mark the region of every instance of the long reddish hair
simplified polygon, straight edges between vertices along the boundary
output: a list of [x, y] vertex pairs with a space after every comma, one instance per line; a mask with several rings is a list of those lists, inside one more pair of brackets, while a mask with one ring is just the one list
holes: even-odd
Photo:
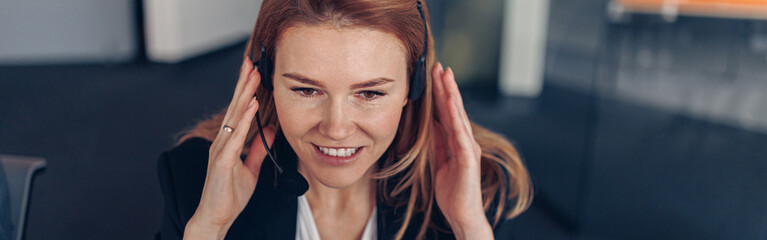
[[[412, 73], [414, 63], [423, 51], [425, 38], [423, 22], [416, 6], [416, 0], [264, 0], [244, 55], [258, 59], [260, 51], [251, 56], [251, 48], [265, 46], [267, 56], [273, 59], [281, 37], [287, 28], [300, 24], [311, 25], [331, 24], [338, 28], [351, 28], [356, 27], [369, 28], [392, 34], [402, 41], [408, 60], [408, 77]], [[427, 75], [424, 93], [419, 100], [407, 102], [400, 120], [400, 126], [384, 161], [374, 176], [377, 180], [379, 196], [387, 203], [397, 207], [405, 207], [402, 224], [395, 238], [402, 239], [414, 214], [423, 214], [417, 237], [423, 239], [428, 229], [445, 231], [430, 221], [436, 208], [428, 159], [434, 156], [429, 150], [431, 142], [431, 124], [435, 119], [436, 113], [433, 108], [431, 70], [435, 63], [434, 42], [429, 27], [429, 47], [426, 62]], [[475, 139], [482, 148], [481, 168], [483, 201], [485, 209], [493, 218], [492, 225], [496, 225], [502, 217], [513, 218], [527, 209], [532, 201], [532, 185], [527, 171], [513, 145], [502, 136], [471, 122]], [[226, 109], [180, 134], [178, 144], [191, 137], [202, 137], [212, 141], [217, 133], [225, 114]], [[261, 117], [264, 125], [272, 125], [280, 129], [271, 92], [259, 86], [257, 92]], [[245, 153], [257, 134], [257, 128], [252, 126], [245, 143]], [[428, 26], [429, 18], [427, 5], [422, 2]], [[501, 199], [496, 204], [492, 204], [495, 199]]]

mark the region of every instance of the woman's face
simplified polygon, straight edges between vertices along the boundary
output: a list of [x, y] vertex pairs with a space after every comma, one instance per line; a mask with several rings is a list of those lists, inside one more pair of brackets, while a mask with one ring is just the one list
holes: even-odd
[[301, 25], [285, 30], [276, 51], [274, 81], [274, 100], [282, 131], [299, 158], [299, 170], [307, 177], [333, 188], [345, 188], [362, 179], [391, 144], [396, 134], [403, 108], [407, 102], [407, 63], [404, 48], [399, 40], [393, 35], [376, 30], [361, 28], [337, 28], [331, 25], [308, 26]]

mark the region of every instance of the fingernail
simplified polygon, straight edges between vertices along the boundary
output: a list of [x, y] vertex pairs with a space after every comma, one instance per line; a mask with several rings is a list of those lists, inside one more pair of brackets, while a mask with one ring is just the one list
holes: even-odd
[[438, 68], [440, 72], [441, 75], [444, 71], [443, 66], [440, 61], [439, 63], [438, 61]]
[[249, 101], [248, 107], [251, 107], [256, 101], [256, 97], [254, 96], [250, 102]]

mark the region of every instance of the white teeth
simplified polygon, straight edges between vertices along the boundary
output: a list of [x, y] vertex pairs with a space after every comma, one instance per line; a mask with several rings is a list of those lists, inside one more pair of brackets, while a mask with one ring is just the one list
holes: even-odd
[[337, 148], [339, 149], [334, 148], [330, 148], [318, 147], [320, 151], [327, 155], [333, 156], [344, 157], [348, 157], [355, 154], [357, 150], [357, 148]]

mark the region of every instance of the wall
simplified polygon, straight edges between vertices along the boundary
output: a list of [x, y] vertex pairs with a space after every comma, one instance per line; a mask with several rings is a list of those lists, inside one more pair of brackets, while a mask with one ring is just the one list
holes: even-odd
[[45, 0], [26, 0], [22, 1], [0, 0], [0, 55], [0, 65], [41, 64], [85, 63], [96, 62], [122, 62], [130, 60], [135, 56], [137, 48], [137, 40], [134, 19], [134, 0], [112, 0], [108, 1], [88, 0], [69, 0], [65, 1]]
[[144, 5], [147, 52], [147, 57], [153, 61], [174, 63], [236, 43], [249, 36], [252, 30], [260, 8], [261, 0], [220, 0], [216, 1], [196, 0], [146, 0]]

